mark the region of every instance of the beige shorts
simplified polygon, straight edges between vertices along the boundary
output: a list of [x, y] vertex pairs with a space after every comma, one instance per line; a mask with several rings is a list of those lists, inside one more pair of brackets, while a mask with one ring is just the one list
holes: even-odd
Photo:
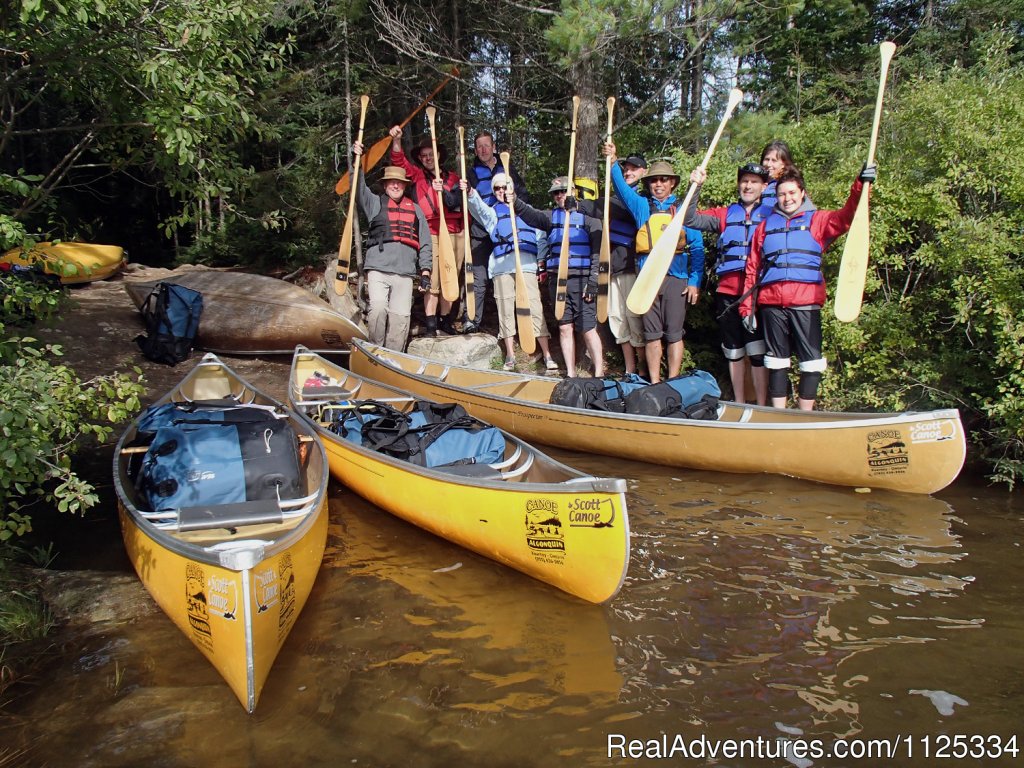
[[[504, 274], [493, 277], [494, 295], [498, 310], [499, 328], [499, 338], [503, 339], [517, 335], [515, 310], [515, 274]], [[550, 336], [544, 316], [536, 273], [524, 272], [527, 296], [529, 300], [534, 334], [537, 338]]]
[[[465, 258], [465, 240], [462, 232], [455, 234], [450, 232], [450, 236], [455, 254], [457, 274], [460, 282], [464, 279], [463, 273]], [[432, 248], [432, 261], [430, 294], [440, 295], [440, 271], [438, 267], [438, 236], [431, 234]]]

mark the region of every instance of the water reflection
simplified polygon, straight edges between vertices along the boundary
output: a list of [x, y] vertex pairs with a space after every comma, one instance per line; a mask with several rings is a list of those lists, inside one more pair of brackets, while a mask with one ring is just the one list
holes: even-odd
[[[332, 490], [331, 529], [324, 566], [307, 606], [274, 668], [255, 716], [247, 718], [202, 660], [158, 614], [84, 638], [48, 683], [21, 700], [0, 733], [0, 740], [32, 755], [24, 764], [126, 766], [148, 760], [160, 765], [248, 766], [315, 765], [520, 766], [605, 765], [608, 733], [649, 740], [663, 733], [715, 739], [790, 735], [879, 737], [894, 732], [924, 734], [954, 729], [977, 733], [1011, 732], [1018, 720], [1021, 621], [1014, 600], [1019, 564], [1020, 518], [983, 517], [968, 498], [951, 505], [937, 498], [836, 490], [784, 478], [678, 474], [673, 470], [551, 451], [588, 472], [629, 476], [633, 553], [626, 585], [610, 606], [590, 606], [388, 516], [341, 489]], [[126, 670], [118, 691], [107, 685], [116, 664]], [[968, 702], [945, 715], [933, 702], [954, 701]], [[102, 727], [82, 727], [85, 714]]]

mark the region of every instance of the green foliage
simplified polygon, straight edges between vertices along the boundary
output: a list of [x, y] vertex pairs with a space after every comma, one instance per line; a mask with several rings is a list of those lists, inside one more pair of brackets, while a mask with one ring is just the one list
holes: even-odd
[[53, 503], [60, 512], [82, 512], [98, 499], [91, 485], [75, 475], [70, 466], [71, 456], [86, 438], [107, 439], [114, 424], [124, 421], [140, 407], [141, 376], [136, 370], [136, 378], [116, 373], [82, 381], [71, 368], [51, 361], [62, 353], [59, 347], [48, 345], [40, 348], [32, 337], [8, 334], [7, 325], [31, 317], [48, 317], [60, 307], [59, 293], [11, 277], [0, 282], [4, 302], [0, 308], [0, 542], [31, 531], [31, 506], [40, 503]]

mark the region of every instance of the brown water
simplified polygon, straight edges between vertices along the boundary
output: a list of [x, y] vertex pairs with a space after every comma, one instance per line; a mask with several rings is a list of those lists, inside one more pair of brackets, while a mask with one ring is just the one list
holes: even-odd
[[[590, 606], [407, 525], [332, 485], [330, 540], [324, 565], [306, 608], [277, 661], [254, 716], [247, 716], [215, 672], [165, 617], [156, 611], [73, 643], [40, 683], [8, 708], [0, 721], [0, 765], [67, 766], [480, 766], [715, 765], [744, 766], [941, 765], [1020, 765], [1024, 758], [938, 759], [943, 734], [1014, 736], [1023, 751], [1024, 656], [1021, 605], [1024, 511], [1021, 496], [962, 483], [937, 497], [855, 492], [791, 480], [681, 471], [554, 451], [554, 456], [591, 472], [629, 477], [633, 552], [626, 585], [610, 606]], [[675, 757], [671, 761], [606, 755], [615, 733], [626, 739], [758, 739], [903, 739], [893, 759]]]

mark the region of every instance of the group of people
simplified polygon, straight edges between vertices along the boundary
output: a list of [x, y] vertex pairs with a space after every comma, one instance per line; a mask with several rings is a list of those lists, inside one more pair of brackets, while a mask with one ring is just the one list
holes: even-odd
[[[568, 229], [568, 270], [557, 340], [569, 375], [575, 375], [577, 332], [590, 356], [594, 376], [604, 376], [604, 355], [596, 317], [602, 229], [607, 226], [611, 246], [608, 304], [608, 327], [623, 355], [626, 373], [638, 373], [653, 383], [662, 380], [662, 362], [668, 378], [681, 374], [687, 309], [699, 301], [705, 272], [704, 231], [718, 235], [717, 258], [711, 270], [717, 277], [714, 306], [735, 399], [745, 403], [748, 364], [757, 403], [787, 406], [791, 357], [796, 356], [800, 372], [796, 401], [799, 408], [813, 409], [826, 361], [822, 353], [821, 309], [826, 297], [821, 257], [831, 243], [850, 228], [863, 184], [875, 181], [875, 167], [865, 166], [854, 182], [847, 203], [838, 211], [818, 211], [807, 195], [804, 179], [785, 143], [776, 141], [765, 146], [759, 162], [743, 164], [737, 170], [737, 202], [700, 211], [697, 200], [707, 172], [697, 167], [688, 178], [696, 186], [668, 271], [649, 310], [640, 317], [629, 310], [625, 301], [649, 254], [680, 206], [680, 175], [664, 159], [649, 163], [638, 153], [619, 159], [615, 143], [605, 143], [604, 153], [612, 162], [608, 221], [603, 221], [605, 199], [581, 200], [566, 176], [552, 180], [548, 207], [534, 208], [516, 169], [503, 167], [491, 132], [480, 132], [474, 139], [475, 155], [464, 179], [444, 168], [445, 147], [425, 140], [406, 157], [400, 126], [392, 127], [391, 164], [383, 170], [384, 194], [373, 194], [360, 176], [357, 189], [359, 206], [370, 222], [364, 265], [369, 302], [367, 322], [371, 341], [402, 350], [408, 338], [414, 287], [423, 294], [427, 336], [455, 332], [451, 303], [441, 296], [436, 249], [442, 218], [453, 242], [459, 275], [471, 268], [475, 315], [462, 317], [462, 333], [479, 331], [489, 282], [492, 286], [507, 371], [516, 369], [516, 246], [543, 366], [552, 373], [560, 370], [552, 354], [540, 289], [546, 284], [555, 303], [563, 237]], [[469, 252], [464, 249], [462, 201], [465, 191], [471, 216]], [[352, 149], [358, 157], [364, 148], [357, 142]]]

